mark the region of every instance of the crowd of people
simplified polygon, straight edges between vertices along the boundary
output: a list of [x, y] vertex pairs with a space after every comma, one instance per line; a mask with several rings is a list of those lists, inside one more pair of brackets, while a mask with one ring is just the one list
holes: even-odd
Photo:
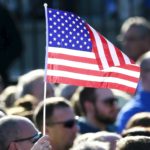
[[[136, 16], [138, 17], [131, 17], [124, 22], [122, 26], [120, 34], [117, 39], [121, 42], [124, 53], [141, 66], [141, 74], [138, 86], [135, 94], [126, 96], [127, 93], [116, 92], [115, 90], [111, 89], [80, 87], [69, 85], [47, 83], [46, 88], [44, 86], [44, 70], [40, 69], [32, 70], [20, 76], [17, 81], [16, 85], [3, 85], [3, 74], [0, 83], [0, 150], [52, 150], [131, 150], [135, 149], [142, 150], [149, 150], [150, 144], [150, 103], [149, 101], [150, 93], [150, 23], [145, 18]], [[46, 97], [44, 100], [44, 90], [46, 90]], [[44, 106], [46, 111], [44, 116]], [[122, 102], [122, 106], [118, 104]], [[0, 45], [1, 48], [4, 45]]]

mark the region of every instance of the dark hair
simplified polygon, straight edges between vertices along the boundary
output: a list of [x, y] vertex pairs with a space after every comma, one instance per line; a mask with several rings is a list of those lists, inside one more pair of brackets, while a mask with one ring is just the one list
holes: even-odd
[[121, 139], [117, 142], [117, 149], [115, 150], [149, 150], [150, 148], [150, 137], [142, 136], [128, 136], [130, 137], [126, 137]]
[[86, 110], [84, 106], [84, 104], [87, 100], [88, 101], [92, 103], [94, 103], [96, 100], [95, 88], [88, 88], [86, 87], [80, 92], [79, 99], [81, 111], [85, 114], [86, 114]]
[[[58, 108], [67, 107], [71, 107], [71, 106], [68, 100], [62, 97], [50, 97], [52, 98], [48, 98], [45, 100], [46, 104], [46, 125], [50, 125], [48, 124], [52, 121], [50, 120], [53, 114], [54, 110], [54, 109]], [[43, 124], [43, 108], [44, 102], [42, 102], [44, 101], [40, 102], [38, 106], [36, 107], [33, 117], [33, 119], [37, 127], [41, 130], [43, 125], [42, 122]]]

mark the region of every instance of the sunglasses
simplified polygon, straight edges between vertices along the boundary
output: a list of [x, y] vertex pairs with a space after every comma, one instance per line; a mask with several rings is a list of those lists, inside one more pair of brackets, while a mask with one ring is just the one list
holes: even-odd
[[30, 137], [19, 139], [14, 140], [13, 142], [20, 142], [24, 141], [31, 140], [33, 144], [35, 143], [42, 137], [42, 133], [40, 132], [38, 132], [38, 133]]
[[78, 120], [76, 117], [75, 119], [71, 119], [66, 121], [58, 122], [52, 122], [48, 125], [52, 125], [61, 124], [66, 128], [71, 128], [75, 125], [77, 124], [77, 120]]
[[105, 105], [112, 106], [118, 102], [118, 99], [116, 98], [110, 98], [106, 99], [102, 101]]

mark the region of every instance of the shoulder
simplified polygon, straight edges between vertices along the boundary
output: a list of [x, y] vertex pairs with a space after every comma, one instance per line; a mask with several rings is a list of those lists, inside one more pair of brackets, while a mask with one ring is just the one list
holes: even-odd
[[135, 114], [142, 111], [139, 105], [137, 104], [135, 103], [137, 102], [132, 101], [134, 102], [130, 102], [123, 107], [118, 114], [116, 123], [117, 127], [117, 130], [120, 130], [117, 132], [121, 132], [124, 128], [129, 119]]
[[78, 122], [79, 128], [79, 132], [82, 134], [90, 132], [96, 132], [101, 131], [99, 129], [92, 126], [87, 122], [85, 118], [81, 117], [82, 118], [79, 118]]

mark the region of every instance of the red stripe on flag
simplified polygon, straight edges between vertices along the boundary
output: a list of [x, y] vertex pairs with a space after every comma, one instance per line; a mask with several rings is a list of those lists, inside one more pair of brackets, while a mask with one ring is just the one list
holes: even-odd
[[94, 35], [92, 31], [87, 24], [86, 26], [89, 32], [92, 43], [92, 50], [95, 54], [95, 56], [97, 61], [98, 67], [99, 65], [100, 70], [104, 69], [100, 58], [99, 56], [97, 47]]
[[96, 60], [91, 58], [84, 57], [78, 56], [69, 55], [65, 54], [53, 53], [49, 52], [48, 55], [49, 59], [50, 58], [62, 59], [67, 60], [80, 62], [93, 64], [97, 64]]
[[105, 38], [99, 33], [100, 34], [98, 34], [102, 42], [103, 47], [105, 55], [106, 58], [108, 63], [109, 67], [114, 66], [114, 63], [110, 53], [110, 48], [109, 50], [108, 44]]
[[123, 65], [118, 67], [118, 68], [122, 68], [127, 69], [133, 71], [140, 72], [140, 67], [134, 64], [128, 64], [124, 65], [126, 64]]
[[120, 63], [120, 65], [124, 65], [125, 63], [125, 61], [122, 53], [121, 50], [120, 50], [116, 47], [115, 46], [116, 53], [118, 57], [118, 59]]

